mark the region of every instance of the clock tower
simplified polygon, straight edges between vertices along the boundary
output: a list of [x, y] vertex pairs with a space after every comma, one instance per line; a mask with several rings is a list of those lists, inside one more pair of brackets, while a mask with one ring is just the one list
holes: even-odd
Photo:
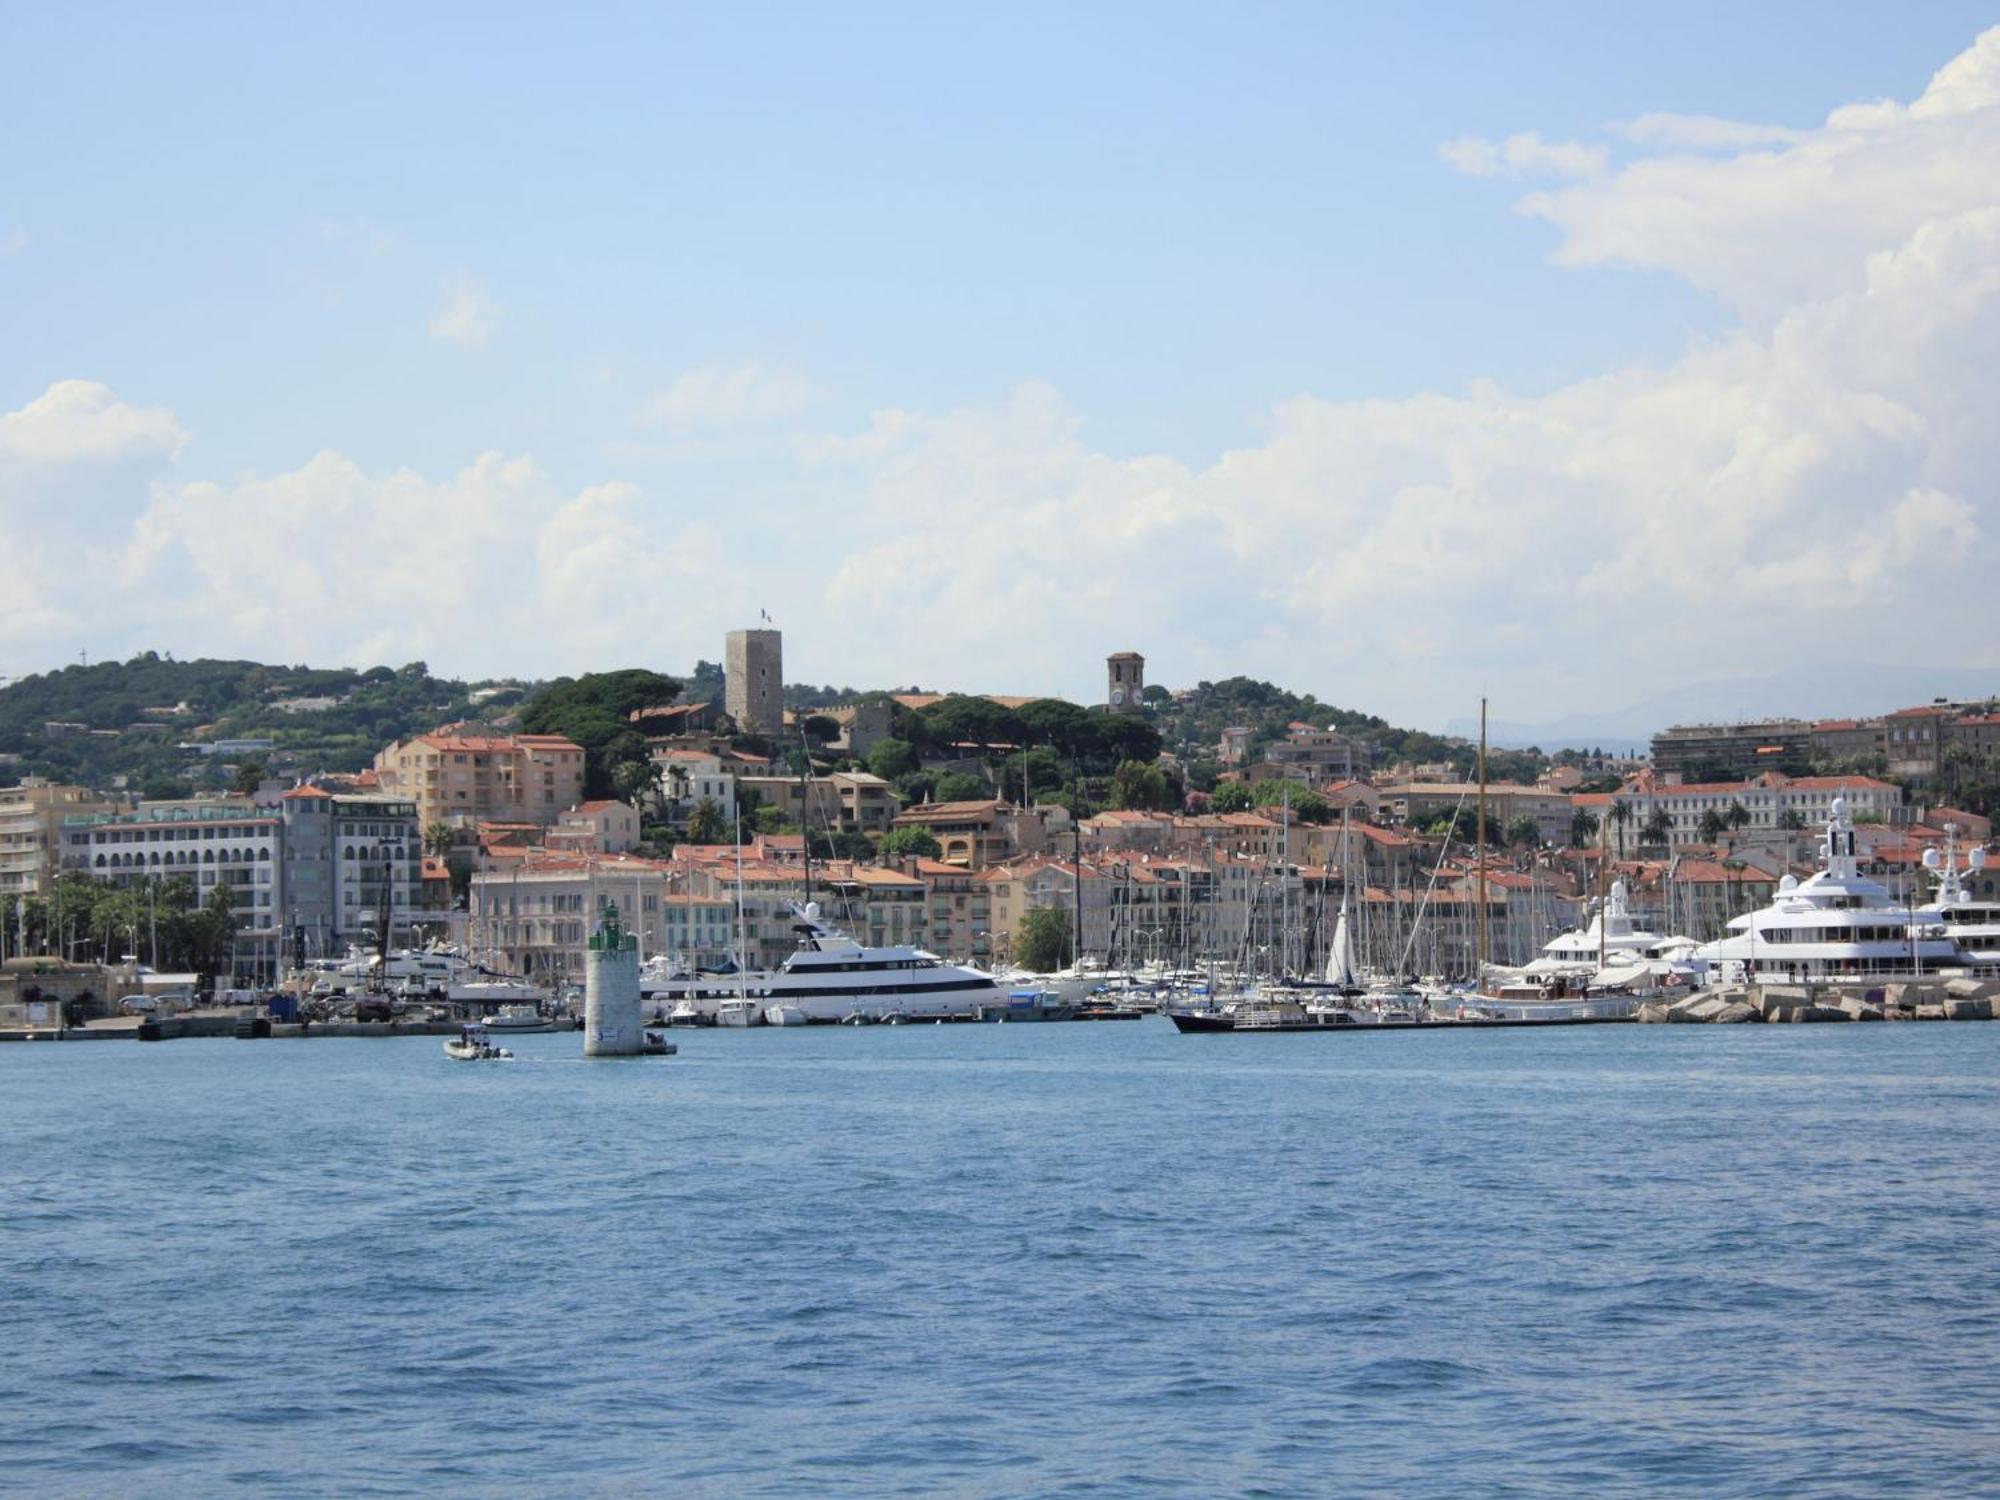
[[1142, 692], [1144, 685], [1144, 657], [1138, 653], [1126, 651], [1112, 654], [1107, 659], [1107, 673], [1108, 685], [1107, 706], [1112, 713], [1138, 714], [1142, 711]]

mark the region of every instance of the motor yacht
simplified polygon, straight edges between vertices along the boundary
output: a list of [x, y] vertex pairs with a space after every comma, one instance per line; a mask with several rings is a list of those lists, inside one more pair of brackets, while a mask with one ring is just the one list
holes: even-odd
[[542, 1014], [535, 1003], [511, 1003], [501, 1005], [497, 1011], [482, 1017], [482, 1023], [490, 1032], [516, 1034], [552, 1032], [560, 1028], [557, 1021]]
[[1971, 972], [1979, 977], [2000, 977], [2000, 902], [1976, 899], [1967, 888], [1967, 879], [1984, 871], [1988, 862], [1987, 849], [1977, 845], [1967, 850], [1962, 865], [1958, 857], [1957, 826], [1947, 823], [1945, 848], [1925, 850], [1923, 864], [1939, 881], [1933, 899], [1917, 908], [1919, 915], [1942, 924], [1963, 949]]
[[1967, 952], [1937, 909], [1912, 908], [1899, 902], [1880, 883], [1859, 874], [1853, 822], [1845, 798], [1835, 798], [1821, 848], [1822, 868], [1803, 881], [1787, 874], [1770, 904], [1730, 920], [1727, 936], [1697, 948], [1696, 955], [1715, 975], [1752, 982], [1891, 982], [1964, 974], [1970, 966]]

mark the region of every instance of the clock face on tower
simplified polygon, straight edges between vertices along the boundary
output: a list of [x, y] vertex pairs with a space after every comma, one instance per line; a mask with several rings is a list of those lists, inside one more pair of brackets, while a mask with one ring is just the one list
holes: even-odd
[[1111, 694], [1111, 700], [1114, 705], [1119, 705], [1123, 703], [1125, 695], [1123, 688], [1114, 688]]

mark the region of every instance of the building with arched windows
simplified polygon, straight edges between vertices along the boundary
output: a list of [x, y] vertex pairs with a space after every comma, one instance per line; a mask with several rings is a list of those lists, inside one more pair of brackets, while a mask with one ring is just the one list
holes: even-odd
[[218, 888], [228, 890], [236, 931], [235, 977], [250, 983], [273, 983], [297, 957], [338, 956], [351, 944], [373, 948], [387, 914], [392, 946], [408, 945], [421, 914], [422, 847], [415, 801], [397, 797], [338, 795], [306, 785], [283, 795], [274, 808], [235, 798], [148, 803], [131, 812], [70, 817], [63, 824], [63, 867], [121, 886], [185, 877], [198, 904], [206, 905]]

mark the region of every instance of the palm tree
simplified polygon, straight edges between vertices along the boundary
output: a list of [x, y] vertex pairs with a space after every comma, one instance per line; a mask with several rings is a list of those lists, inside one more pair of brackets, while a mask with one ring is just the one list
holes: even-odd
[[1610, 807], [1610, 814], [1616, 825], [1618, 856], [1621, 861], [1625, 858], [1625, 832], [1634, 815], [1630, 805], [1620, 800], [1614, 800]]
[[1641, 827], [1640, 836], [1642, 845], [1668, 846], [1671, 842], [1673, 827], [1672, 819], [1663, 809], [1655, 808]]
[[1752, 816], [1740, 800], [1733, 800], [1722, 819], [1731, 830], [1740, 830], [1752, 821]]
[[1574, 811], [1572, 815], [1570, 832], [1572, 845], [1579, 848], [1587, 845], [1599, 826], [1598, 818], [1587, 810], [1579, 808]]
[[612, 777], [614, 788], [620, 799], [643, 813], [647, 811], [653, 794], [661, 778], [661, 771], [658, 763], [648, 759], [624, 761], [615, 770]]
[[442, 858], [448, 855], [453, 845], [454, 833], [450, 826], [441, 821], [433, 821], [427, 825], [423, 831], [423, 847], [426, 854], [433, 857]]

